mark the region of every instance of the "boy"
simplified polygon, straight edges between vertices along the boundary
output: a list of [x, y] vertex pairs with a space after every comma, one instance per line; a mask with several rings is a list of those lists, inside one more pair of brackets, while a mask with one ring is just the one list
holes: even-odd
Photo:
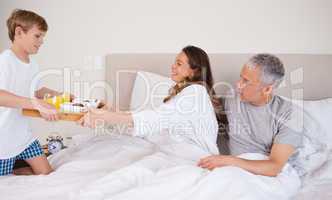
[[[58, 120], [58, 115], [55, 107], [41, 100], [46, 93], [53, 95], [58, 95], [58, 92], [45, 88], [40, 89], [34, 93], [35, 98], [27, 98], [34, 95], [30, 95], [31, 83], [33, 77], [38, 71], [38, 66], [34, 61], [30, 59], [30, 55], [37, 53], [39, 48], [42, 44], [43, 40], [48, 28], [46, 21], [36, 13], [29, 11], [17, 9], [13, 11], [7, 22], [8, 32], [12, 45], [10, 49], [6, 50], [0, 54], [0, 176], [11, 174], [48, 174], [53, 170], [44, 154], [38, 141], [32, 136], [27, 119], [21, 115], [21, 108], [34, 109], [38, 109], [45, 120], [52, 121]], [[13, 168], [16, 160], [25, 160], [30, 166], [30, 168], [24, 168], [14, 172]]]

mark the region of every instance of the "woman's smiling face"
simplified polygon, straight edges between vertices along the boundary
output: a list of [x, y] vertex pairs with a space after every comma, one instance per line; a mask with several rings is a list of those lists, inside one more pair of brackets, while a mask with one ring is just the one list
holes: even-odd
[[171, 79], [176, 82], [180, 82], [184, 80], [185, 78], [192, 77], [194, 73], [194, 72], [191, 68], [188, 62], [188, 58], [184, 52], [182, 52], [177, 55], [177, 56], [174, 64], [172, 65], [171, 70]]

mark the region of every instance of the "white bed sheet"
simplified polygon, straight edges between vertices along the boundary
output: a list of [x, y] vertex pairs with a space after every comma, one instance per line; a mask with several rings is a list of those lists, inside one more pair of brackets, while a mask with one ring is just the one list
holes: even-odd
[[0, 177], [0, 200], [20, 199], [18, 200], [29, 199], [37, 200], [42, 199], [53, 199], [62, 200], [69, 199], [71, 193], [112, 171], [125, 166], [138, 159], [153, 152], [154, 146], [151, 144], [141, 139], [123, 136], [103, 136], [79, 135], [74, 138], [72, 146], [48, 158], [55, 171], [47, 176], [42, 175], [36, 176], [10, 176]]
[[[49, 160], [56, 171], [47, 176], [10, 176], [0, 177], [0, 199], [3, 200], [17, 199], [21, 200], [28, 199], [38, 200], [47, 198], [57, 200], [73, 199], [78, 191], [115, 170], [120, 169], [146, 156], [150, 155], [156, 151], [156, 147], [151, 143], [139, 138], [115, 135], [111, 136], [78, 135], [74, 138], [73, 145], [69, 148], [62, 151], [50, 157]], [[305, 200], [318, 199], [323, 200], [332, 199], [332, 157], [314, 176], [305, 180], [304, 186], [295, 198], [297, 200]]]
[[330, 152], [328, 161], [324, 162], [326, 163], [318, 169], [311, 175], [307, 177], [303, 180], [303, 186], [298, 194], [295, 199], [296, 200], [308, 200], [312, 199], [327, 200], [331, 200], [332, 198], [332, 149]]

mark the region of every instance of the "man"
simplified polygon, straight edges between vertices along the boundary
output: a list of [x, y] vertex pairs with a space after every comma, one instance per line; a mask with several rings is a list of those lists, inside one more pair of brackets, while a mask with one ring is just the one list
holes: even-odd
[[[227, 98], [225, 102], [225, 109], [229, 123], [229, 127], [227, 145], [230, 155], [214, 155], [201, 159], [198, 165], [203, 168], [211, 170], [218, 168], [221, 170], [226, 166], [236, 167], [249, 172], [253, 174], [271, 177], [277, 177], [281, 172], [291, 157], [295, 155], [295, 151], [302, 143], [302, 136], [287, 125], [291, 118], [292, 112], [292, 104], [278, 96], [273, 94], [274, 89], [282, 82], [285, 74], [285, 69], [280, 59], [273, 55], [267, 54], [259, 54], [252, 57], [243, 67], [241, 72], [240, 79], [237, 84], [237, 90], [235, 98]], [[246, 153], [258, 153], [269, 157], [263, 160], [252, 160], [240, 158], [239, 155]]]

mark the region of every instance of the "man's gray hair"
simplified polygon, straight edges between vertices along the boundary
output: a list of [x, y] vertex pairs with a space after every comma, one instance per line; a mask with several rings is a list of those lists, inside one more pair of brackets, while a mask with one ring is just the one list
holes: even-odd
[[250, 58], [247, 64], [248, 68], [254, 68], [258, 67], [260, 69], [261, 73], [261, 79], [260, 79], [264, 84], [271, 85], [275, 88], [277, 88], [283, 80], [285, 73], [285, 69], [283, 64], [279, 58], [274, 55], [270, 54], [257, 54]]

